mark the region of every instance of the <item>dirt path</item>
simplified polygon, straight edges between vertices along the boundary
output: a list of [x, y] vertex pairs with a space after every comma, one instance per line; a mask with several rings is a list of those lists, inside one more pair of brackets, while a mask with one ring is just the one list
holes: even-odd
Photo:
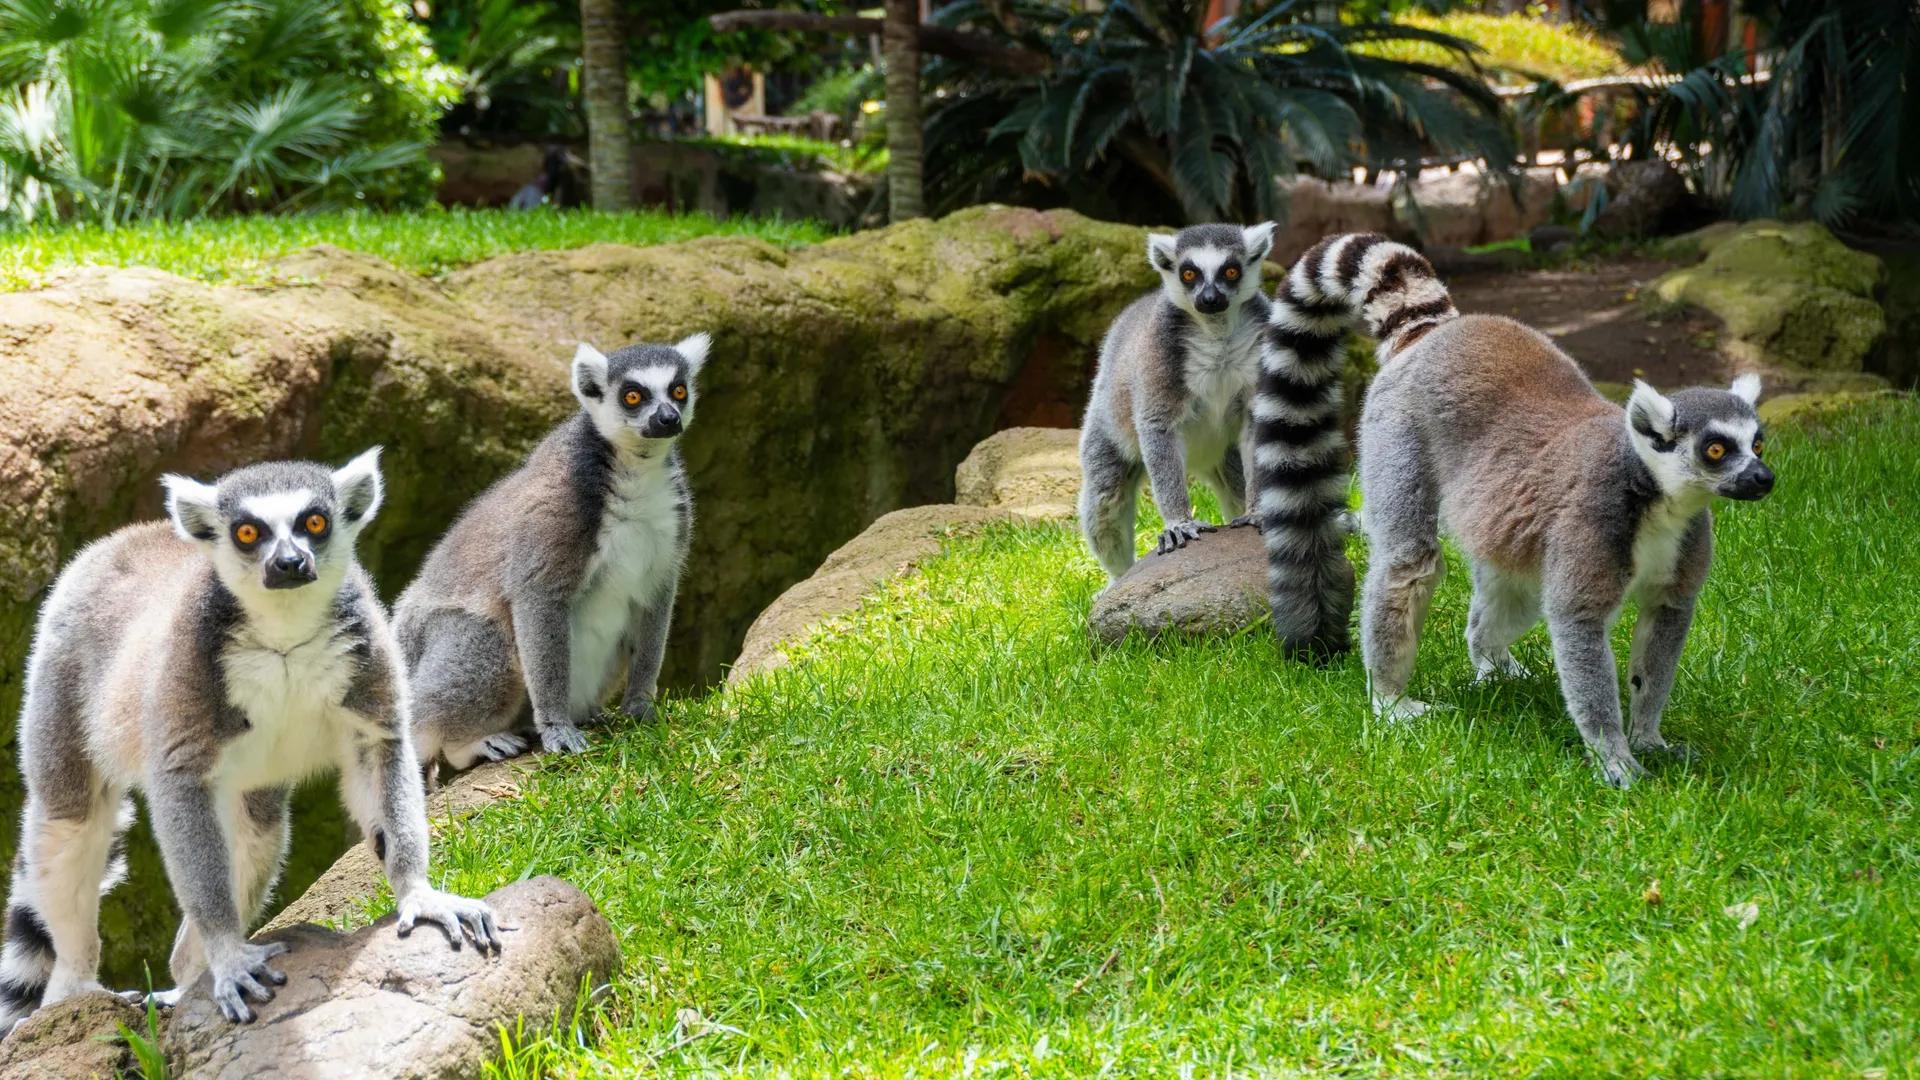
[[1550, 334], [1597, 381], [1627, 383], [1638, 376], [1663, 389], [1721, 382], [1728, 374], [1726, 359], [1713, 346], [1718, 323], [1709, 316], [1691, 313], [1650, 323], [1633, 297], [1673, 264], [1647, 258], [1626, 258], [1553, 270], [1440, 267], [1460, 311], [1507, 315]]

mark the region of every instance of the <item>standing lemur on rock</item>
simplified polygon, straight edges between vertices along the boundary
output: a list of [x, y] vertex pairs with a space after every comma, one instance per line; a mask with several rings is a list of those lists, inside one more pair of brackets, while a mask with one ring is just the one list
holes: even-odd
[[[1624, 410], [1600, 396], [1573, 360], [1532, 328], [1498, 316], [1459, 315], [1425, 258], [1376, 234], [1329, 237], [1302, 257], [1288, 280], [1300, 329], [1327, 341], [1357, 318], [1379, 341], [1380, 369], [1366, 395], [1359, 430], [1358, 461], [1369, 556], [1360, 627], [1375, 711], [1405, 718], [1426, 708], [1404, 697], [1431, 595], [1444, 569], [1438, 535], [1444, 528], [1471, 559], [1474, 587], [1467, 628], [1468, 648], [1482, 677], [1519, 671], [1509, 647], [1545, 615], [1566, 706], [1608, 783], [1624, 788], [1643, 772], [1633, 750], [1678, 751], [1659, 730], [1697, 599], [1712, 560], [1712, 497], [1759, 500], [1774, 484], [1756, 411], [1759, 378], [1743, 375], [1728, 389], [1689, 388], [1667, 397], [1637, 382]], [[1630, 598], [1638, 604], [1630, 664], [1630, 723], [1624, 724], [1609, 630]]]
[[1211, 526], [1194, 521], [1188, 490], [1188, 475], [1198, 476], [1215, 494], [1224, 514], [1246, 525], [1247, 484], [1242, 436], [1269, 304], [1261, 289], [1261, 263], [1272, 246], [1272, 222], [1245, 228], [1223, 224], [1192, 226], [1174, 235], [1150, 234], [1146, 253], [1163, 286], [1129, 305], [1113, 322], [1103, 343], [1079, 444], [1084, 480], [1078, 501], [1079, 519], [1088, 544], [1113, 581], [1135, 562], [1134, 524], [1140, 480], [1144, 473], [1165, 526], [1157, 547], [1163, 553], [1182, 547]]
[[693, 504], [676, 440], [693, 421], [696, 376], [707, 358], [710, 338], [702, 332], [672, 345], [635, 345], [606, 356], [582, 343], [572, 363], [571, 383], [581, 409], [546, 437], [519, 468], [476, 498], [458, 518], [396, 604], [395, 626], [414, 689], [415, 747], [429, 771], [442, 754], [455, 769], [524, 753], [528, 741], [516, 732], [529, 721], [546, 751], [578, 752], [587, 745], [579, 726], [598, 711], [625, 656], [629, 657], [623, 711], [639, 717], [651, 713], [679, 579], [691, 537]]
[[487, 904], [441, 892], [428, 885], [428, 829], [399, 653], [371, 583], [355, 559], [354, 544], [383, 497], [375, 449], [336, 470], [305, 462], [257, 464], [231, 472], [209, 486], [177, 475], [164, 478], [170, 522], [130, 525], [84, 548], [61, 573], [41, 611], [28, 664], [19, 736], [26, 795], [0, 962], [0, 1031], [38, 1008], [99, 987], [98, 897], [122, 877], [119, 837], [132, 821], [131, 789], [143, 791], [168, 877], [184, 917], [169, 962], [177, 988], [155, 998], [169, 1005], [206, 970], [212, 972], [212, 996], [229, 1020], [246, 1021], [286, 978], [268, 964], [286, 946], [251, 944], [245, 933], [266, 902], [288, 847], [288, 792], [304, 777], [338, 768], [345, 805], [383, 859], [405, 933], [420, 919], [442, 925], [457, 948], [464, 932], [484, 950], [500, 947], [499, 932]]

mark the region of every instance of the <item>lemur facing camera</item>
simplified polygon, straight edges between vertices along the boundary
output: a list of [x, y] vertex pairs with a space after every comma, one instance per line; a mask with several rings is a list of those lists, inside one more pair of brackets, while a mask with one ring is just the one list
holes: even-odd
[[1133, 302], [1115, 319], [1103, 343], [1079, 444], [1084, 478], [1077, 509], [1087, 543], [1112, 580], [1121, 577], [1135, 562], [1134, 524], [1139, 484], [1144, 471], [1165, 526], [1157, 547], [1161, 554], [1183, 546], [1211, 526], [1194, 521], [1187, 487], [1189, 474], [1197, 476], [1215, 493], [1224, 514], [1243, 524], [1247, 493], [1242, 435], [1269, 304], [1261, 289], [1261, 264], [1271, 247], [1274, 224], [1245, 227], [1221, 224], [1192, 226], [1174, 235], [1149, 235], [1147, 257], [1162, 279], [1162, 288]]
[[246, 1021], [286, 978], [268, 964], [286, 946], [250, 944], [244, 934], [265, 903], [288, 849], [288, 792], [304, 777], [338, 767], [344, 802], [383, 860], [405, 934], [421, 919], [441, 925], [458, 949], [463, 932], [484, 950], [500, 947], [499, 930], [486, 903], [439, 892], [428, 885], [428, 829], [398, 651], [371, 583], [354, 558], [354, 542], [382, 501], [376, 448], [335, 471], [305, 462], [255, 464], [229, 473], [210, 486], [177, 475], [164, 478], [170, 522], [129, 525], [83, 549], [58, 578], [41, 612], [29, 661], [19, 734], [26, 795], [0, 962], [0, 1030], [42, 1006], [97, 988], [99, 896], [124, 875], [116, 847], [132, 818], [131, 789], [143, 790], [166, 870], [184, 917], [169, 963], [177, 988], [156, 998], [167, 1005], [209, 969], [214, 1000], [231, 1021]]
[[479, 495], [455, 522], [396, 605], [395, 627], [411, 678], [419, 762], [431, 772], [442, 754], [455, 769], [521, 754], [529, 746], [522, 734], [530, 707], [531, 726], [548, 752], [576, 752], [587, 746], [580, 727], [600, 707], [625, 655], [629, 657], [623, 711], [639, 717], [651, 713], [678, 584], [691, 536], [693, 505], [677, 442], [694, 417], [696, 377], [708, 355], [710, 338], [698, 333], [674, 345], [635, 345], [606, 356], [582, 343], [571, 365], [572, 389], [582, 408], [539, 443], [520, 468]]
[[[1319, 311], [1352, 313], [1378, 338], [1381, 365], [1364, 401], [1358, 447], [1363, 526], [1371, 544], [1360, 629], [1374, 708], [1385, 716], [1417, 716], [1426, 706], [1404, 698], [1430, 599], [1443, 570], [1439, 534], [1443, 527], [1470, 557], [1474, 585], [1467, 630], [1468, 649], [1482, 677], [1521, 673], [1509, 647], [1545, 615], [1566, 706], [1609, 784], [1624, 788], [1643, 772], [1634, 750], [1685, 752], [1664, 739], [1659, 728], [1698, 597], [1712, 561], [1712, 498], [1762, 499], [1774, 485], [1755, 408], [1761, 382], [1750, 374], [1735, 379], [1730, 389], [1687, 389], [1666, 397], [1638, 381], [1624, 410], [1600, 396], [1573, 360], [1539, 332], [1504, 317], [1458, 314], [1425, 258], [1377, 235], [1329, 237], [1307, 253], [1297, 266]], [[1609, 630], [1629, 598], [1638, 603], [1630, 663], [1630, 726], [1624, 724]]]

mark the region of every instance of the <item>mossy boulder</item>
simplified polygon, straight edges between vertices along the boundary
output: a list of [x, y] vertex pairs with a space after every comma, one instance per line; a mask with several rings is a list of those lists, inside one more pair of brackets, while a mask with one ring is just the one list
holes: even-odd
[[1700, 250], [1705, 258], [1696, 265], [1670, 271], [1654, 283], [1648, 293], [1654, 304], [1687, 304], [1710, 311], [1726, 325], [1722, 347], [1741, 363], [1805, 371], [1858, 372], [1885, 332], [1886, 318], [1874, 297], [1885, 273], [1878, 257], [1847, 248], [1817, 223], [1784, 224], [1757, 220], [1736, 227], [1716, 226], [1693, 235], [1672, 251]]
[[[265, 288], [212, 286], [149, 270], [82, 270], [35, 291], [0, 296], [0, 485], [0, 731], [12, 731], [34, 612], [61, 565], [79, 546], [129, 521], [159, 517], [161, 472], [208, 476], [258, 458], [297, 455], [338, 462], [370, 444], [384, 444], [389, 501], [361, 543], [361, 556], [391, 599], [464, 501], [506, 470], [574, 403], [565, 386], [566, 362], [580, 339], [608, 347], [708, 330], [716, 337], [697, 422], [684, 444], [700, 511], [665, 674], [669, 686], [692, 687], [717, 679], [757, 612], [875, 518], [894, 508], [951, 499], [954, 467], [980, 438], [1005, 425], [1018, 385], [1043, 384], [1082, 396], [1107, 320], [1154, 281], [1140, 254], [1143, 231], [1060, 213], [984, 207], [786, 252], [750, 239], [713, 238], [645, 249], [609, 245], [499, 257], [435, 283], [366, 256], [320, 247], [284, 260]], [[138, 985], [144, 960], [162, 980], [175, 915], [150, 839], [133, 840], [134, 880], [107, 900], [102, 922], [109, 982]], [[296, 895], [353, 840], [327, 788], [307, 791], [282, 895]], [[11, 739], [0, 752], [0, 815], [15, 821], [20, 797]], [[0, 857], [11, 853], [16, 836], [0, 834]]]

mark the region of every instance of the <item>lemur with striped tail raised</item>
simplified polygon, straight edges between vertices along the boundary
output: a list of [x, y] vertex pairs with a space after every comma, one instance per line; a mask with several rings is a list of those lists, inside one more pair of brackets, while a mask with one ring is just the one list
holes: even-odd
[[[1376, 712], [1395, 717], [1417, 716], [1426, 707], [1405, 697], [1422, 626], [1443, 567], [1440, 532], [1451, 535], [1471, 561], [1474, 586], [1467, 627], [1468, 649], [1482, 677], [1520, 672], [1509, 647], [1544, 615], [1566, 707], [1608, 784], [1625, 788], [1644, 772], [1633, 751], [1685, 751], [1663, 739], [1660, 722], [1712, 556], [1712, 498], [1760, 499], [1774, 484], [1756, 411], [1759, 378], [1741, 375], [1728, 389], [1694, 388], [1665, 396], [1637, 382], [1624, 409], [1600, 396], [1575, 362], [1539, 332], [1502, 316], [1459, 315], [1425, 258], [1380, 236], [1363, 234], [1328, 238], [1294, 268], [1329, 330], [1337, 312], [1359, 319], [1379, 341], [1380, 368], [1363, 403], [1358, 450], [1363, 519], [1370, 549], [1361, 620], [1362, 646]], [[1630, 703], [1625, 722], [1609, 631], [1629, 599], [1638, 604], [1629, 669]]]
[[1271, 248], [1274, 224], [1245, 227], [1215, 223], [1148, 237], [1147, 258], [1162, 279], [1162, 288], [1135, 301], [1115, 319], [1104, 341], [1080, 439], [1083, 482], [1078, 502], [1079, 521], [1090, 549], [1114, 581], [1135, 562], [1134, 521], [1143, 473], [1165, 525], [1156, 549], [1166, 554], [1214, 527], [1194, 520], [1187, 487], [1190, 474], [1212, 489], [1225, 516], [1246, 524], [1245, 417], [1268, 307], [1261, 285], [1261, 264]]

